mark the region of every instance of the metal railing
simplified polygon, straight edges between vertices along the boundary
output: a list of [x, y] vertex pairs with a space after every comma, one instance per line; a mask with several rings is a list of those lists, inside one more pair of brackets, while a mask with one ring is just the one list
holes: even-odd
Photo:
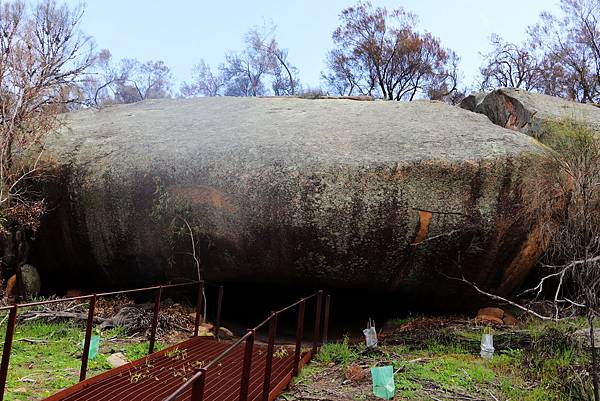
[[[198, 336], [202, 309], [203, 297], [205, 285], [204, 281], [194, 281], [184, 283], [163, 285], [150, 287], [102, 293], [27, 303], [0, 307], [0, 311], [9, 310], [3, 350], [0, 365], [0, 401], [2, 401], [4, 396], [15, 329], [17, 322], [18, 311], [22, 309], [37, 306], [67, 302], [80, 301], [89, 301], [89, 306], [86, 324], [82, 358], [81, 363], [79, 381], [85, 380], [87, 372], [88, 359], [92, 335], [96, 302], [98, 298], [117, 295], [138, 293], [155, 291], [152, 322], [151, 323], [148, 354], [152, 354], [154, 350], [160, 310], [160, 303], [164, 290], [179, 287], [197, 285], [196, 313], [194, 326], [194, 336]], [[219, 286], [216, 321], [216, 332], [218, 337], [221, 319], [221, 311], [223, 295], [223, 286]]]
[[[272, 312], [265, 320], [252, 329], [248, 329], [245, 335], [240, 338], [205, 366], [199, 369], [195, 374], [163, 401], [174, 401], [191, 387], [191, 401], [202, 401], [204, 396], [206, 376], [209, 369], [218, 364], [234, 350], [244, 344], [244, 353], [240, 383], [239, 401], [248, 401], [248, 396], [253, 349], [256, 332], [268, 324], [268, 342], [266, 356], [261, 401], [268, 401], [271, 390], [271, 379], [272, 367], [277, 330], [278, 317], [282, 314], [297, 307], [297, 318], [294, 357], [291, 373], [295, 377], [301, 370], [302, 344], [304, 329], [306, 302], [311, 299], [315, 298], [315, 319], [311, 355], [315, 355], [321, 343], [327, 341], [330, 303], [330, 295], [325, 296], [325, 304], [323, 312], [323, 291], [319, 291], [277, 311]], [[323, 328], [321, 333], [322, 312], [324, 313]]]

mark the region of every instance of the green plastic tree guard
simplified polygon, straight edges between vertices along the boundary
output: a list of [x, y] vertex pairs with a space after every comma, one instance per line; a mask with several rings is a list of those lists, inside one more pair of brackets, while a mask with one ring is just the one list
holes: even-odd
[[382, 367], [377, 367], [371, 368], [371, 372], [373, 385], [373, 392], [376, 397], [381, 398], [388, 400], [393, 399], [395, 391], [394, 376], [394, 371], [392, 366], [384, 366]]
[[[89, 359], [93, 359], [98, 355], [99, 349], [100, 337], [96, 335], [92, 335], [91, 338], [89, 351], [88, 356]], [[84, 346], [84, 340], [82, 340], [81, 345], [82, 349]]]

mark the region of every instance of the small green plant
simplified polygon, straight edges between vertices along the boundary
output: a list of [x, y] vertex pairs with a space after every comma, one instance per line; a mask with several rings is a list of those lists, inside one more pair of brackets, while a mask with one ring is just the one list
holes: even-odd
[[316, 358], [320, 362], [324, 364], [334, 363], [346, 366], [358, 357], [358, 353], [350, 347], [347, 336], [342, 342], [329, 343], [322, 346]]

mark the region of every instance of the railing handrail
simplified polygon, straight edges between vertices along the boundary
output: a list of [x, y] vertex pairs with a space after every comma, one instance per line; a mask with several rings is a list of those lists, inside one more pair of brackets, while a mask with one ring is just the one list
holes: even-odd
[[307, 301], [312, 298], [317, 296], [318, 295], [320, 291], [318, 291], [314, 293], [305, 297], [301, 298], [297, 301], [296, 302], [285, 307], [275, 312], [280, 313], [282, 313], [288, 310], [293, 308], [298, 305], [304, 301]]
[[257, 331], [277, 316], [319, 295], [323, 291], [318, 291], [314, 293], [302, 298], [295, 302], [281, 309], [270, 313], [269, 316], [252, 329], [248, 329], [245, 335], [240, 338], [220, 354], [213, 359], [205, 366], [200, 369], [183, 384], [167, 397], [163, 401], [173, 401], [185, 392], [189, 387], [193, 386], [194, 382], [207, 372], [209, 368], [219, 362], [232, 351], [243, 343]]
[[[160, 300], [163, 289], [194, 285], [198, 285], [199, 290], [202, 292], [205, 284], [203, 280], [197, 280], [183, 283], [170, 284], [111, 292], [97, 293], [86, 295], [72, 297], [51, 299], [26, 303], [16, 303], [12, 305], [0, 307], [0, 311], [9, 310], [9, 320], [7, 327], [0, 365], [0, 401], [3, 401], [8, 370], [14, 331], [16, 323], [17, 315], [19, 309], [43, 305], [80, 301], [84, 300], [89, 301], [89, 306], [84, 343], [84, 351], [82, 355], [82, 360], [80, 372], [80, 381], [84, 380], [87, 372], [87, 362], [93, 323], [93, 318], [96, 301], [99, 297], [106, 297], [116, 295], [149, 291], [157, 291], [154, 302], [154, 313], [152, 322], [149, 353], [153, 353], [154, 343], [158, 321], [158, 315], [160, 308]], [[198, 329], [199, 319], [196, 317], [195, 326], [195, 333]], [[201, 302], [198, 302], [196, 313], [200, 313], [199, 307]]]
[[207, 284], [206, 282], [195, 280], [197, 281], [186, 282], [184, 283], [170, 284], [155, 286], [143, 288], [126, 290], [109, 292], [101, 293], [96, 293], [97, 297], [110, 296], [138, 292], [142, 292], [147, 291], [156, 290], [160, 288], [164, 289], [173, 288], [202, 283]]
[[191, 281], [189, 282], [174, 284], [167, 284], [160, 286], [155, 286], [109, 292], [99, 293], [63, 298], [57, 298], [45, 300], [26, 303], [19, 303], [0, 307], [0, 311], [4, 310], [8, 310], [12, 308], [16, 305], [19, 309], [36, 306], [83, 300], [89, 300], [95, 295], [97, 298], [102, 297], [117, 295], [155, 290], [161, 288], [165, 289], [198, 284], [204, 281]]

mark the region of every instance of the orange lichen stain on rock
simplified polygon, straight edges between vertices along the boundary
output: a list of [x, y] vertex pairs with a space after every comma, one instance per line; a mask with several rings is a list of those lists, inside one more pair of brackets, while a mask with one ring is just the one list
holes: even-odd
[[5, 291], [5, 296], [8, 298], [12, 298], [16, 296], [16, 292], [17, 290], [16, 285], [17, 279], [16, 275], [13, 275], [8, 279]]
[[515, 113], [514, 111], [514, 107], [513, 103], [509, 100], [508, 99], [504, 99], [506, 110], [508, 114], [508, 118], [504, 126], [504, 128], [505, 128], [518, 131], [521, 127], [520, 128], [518, 122], [518, 117]]
[[417, 245], [424, 241], [427, 237], [429, 232], [429, 228], [433, 213], [428, 211], [419, 210], [419, 228], [416, 235], [412, 245]]
[[504, 293], [508, 291], [523, 282], [529, 274], [544, 251], [547, 245], [546, 241], [542, 237], [540, 225], [535, 225], [529, 233], [526, 240], [522, 245], [519, 252], [511, 262], [505, 271], [501, 281], [501, 285], [499, 289], [499, 293]]
[[169, 192], [186, 200], [196, 205], [209, 205], [215, 208], [225, 210], [232, 213], [236, 211], [236, 209], [228, 199], [224, 193], [210, 186], [198, 185], [189, 185], [185, 186], [179, 185], [174, 185], [167, 188]]

